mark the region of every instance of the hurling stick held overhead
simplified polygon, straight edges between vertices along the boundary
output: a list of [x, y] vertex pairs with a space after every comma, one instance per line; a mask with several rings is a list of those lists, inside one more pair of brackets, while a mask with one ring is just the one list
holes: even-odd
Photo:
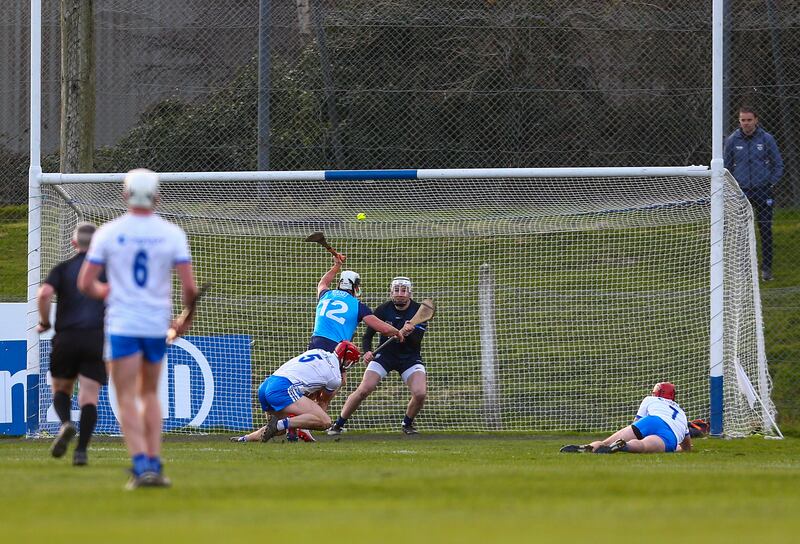
[[[200, 288], [194, 298], [184, 309], [175, 321], [181, 321], [183, 322], [193, 317], [199, 301], [213, 284], [210, 282], [205, 282]], [[167, 344], [171, 344], [178, 336], [177, 331], [173, 328], [169, 328], [167, 335]]]
[[324, 233], [320, 232], [314, 232], [305, 239], [306, 242], [311, 242], [318, 243], [328, 251], [335, 257], [338, 257], [338, 253], [336, 251], [327, 241]]
[[[435, 302], [431, 298], [426, 298], [421, 301], [419, 309], [409, 321], [409, 322], [415, 326], [419, 324], [430, 320], [435, 316], [436, 310]], [[380, 345], [373, 351], [373, 355], [376, 354], [389, 344], [395, 340], [395, 337], [391, 337]]]

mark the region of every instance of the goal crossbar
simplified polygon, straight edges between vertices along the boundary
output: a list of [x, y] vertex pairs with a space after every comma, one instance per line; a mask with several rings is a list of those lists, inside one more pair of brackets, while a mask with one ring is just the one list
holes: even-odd
[[[709, 176], [710, 170], [704, 166], [691, 166], [687, 167], [638, 167], [616, 168], [508, 168], [486, 169], [437, 169], [335, 170], [303, 171], [250, 171], [228, 172], [159, 172], [159, 180], [163, 183], [200, 181], [209, 182], [254, 181], [316, 181], [401, 180], [405, 179], [422, 180], [523, 178], [569, 178], [659, 176], [693, 176], [702, 177]], [[39, 176], [42, 184], [95, 183], [121, 183], [126, 173], [44, 173]]]

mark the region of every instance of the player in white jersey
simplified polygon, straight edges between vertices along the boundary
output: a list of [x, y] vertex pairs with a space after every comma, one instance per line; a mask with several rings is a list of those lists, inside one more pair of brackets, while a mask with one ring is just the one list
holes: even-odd
[[611, 435], [607, 439], [584, 445], [568, 445], [561, 448], [561, 452], [568, 453], [590, 452], [597, 453], [615, 453], [619, 451], [634, 453], [689, 452], [692, 445], [685, 413], [675, 401], [675, 386], [667, 381], [655, 384], [651, 395], [642, 400], [633, 423]]
[[[333, 353], [319, 348], [311, 349], [285, 363], [263, 381], [258, 390], [258, 397], [263, 410], [271, 416], [267, 425], [245, 436], [230, 438], [235, 442], [267, 441], [288, 429], [308, 429], [323, 430], [331, 426], [331, 419], [327, 412], [328, 404], [342, 384], [345, 372], [360, 359], [360, 352], [354, 344], [348, 341], [341, 341], [336, 346]], [[316, 396], [317, 400], [313, 400], [306, 395]]]
[[[169, 486], [169, 480], [164, 477], [160, 458], [162, 419], [157, 391], [162, 361], [167, 348], [166, 337], [171, 324], [171, 273], [174, 267], [182, 285], [182, 296], [185, 304], [193, 300], [197, 293], [186, 235], [182, 229], [154, 214], [158, 196], [158, 177], [153, 171], [138, 169], [128, 173], [125, 178], [124, 197], [128, 206], [126, 214], [102, 226], [95, 235], [78, 278], [78, 287], [89, 296], [106, 300], [105, 329], [111, 362], [110, 368], [120, 412], [120, 422], [132, 463], [130, 488], [145, 486]], [[179, 335], [189, 329], [190, 321], [172, 323]], [[99, 283], [98, 276], [105, 266], [108, 284]]]

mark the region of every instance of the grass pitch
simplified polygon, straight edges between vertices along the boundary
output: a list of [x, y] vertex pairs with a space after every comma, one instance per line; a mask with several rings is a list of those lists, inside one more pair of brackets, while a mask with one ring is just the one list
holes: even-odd
[[800, 533], [800, 439], [699, 440], [692, 454], [636, 456], [627, 455], [558, 454], [559, 446], [569, 442], [585, 442], [588, 438], [517, 435], [417, 435], [350, 434], [337, 441], [321, 435], [318, 443], [233, 444], [224, 437], [168, 438], [163, 453], [174, 488], [124, 491], [126, 455], [120, 439], [98, 439], [91, 448], [89, 467], [71, 467], [69, 454], [59, 461], [49, 456], [47, 440], [0, 440], [0, 472], [3, 476], [0, 510], [3, 542], [56, 542], [77, 537], [86, 542], [283, 542], [287, 541], [354, 542], [560, 542], [579, 538], [587, 542], [621, 542], [633, 538], [651, 542], [794, 542]]

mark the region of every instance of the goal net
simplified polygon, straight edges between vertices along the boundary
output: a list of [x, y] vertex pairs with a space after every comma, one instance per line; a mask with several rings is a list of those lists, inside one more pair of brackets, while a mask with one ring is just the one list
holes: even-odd
[[[244, 431], [264, 424], [255, 393], [260, 382], [282, 363], [305, 350], [313, 327], [317, 283], [331, 264], [331, 256], [318, 245], [302, 241], [309, 233], [321, 230], [363, 280], [363, 301], [374, 308], [387, 299], [390, 279], [399, 275], [412, 277], [415, 298], [433, 297], [439, 308], [423, 342], [423, 358], [428, 371], [428, 399], [417, 421], [423, 431], [610, 431], [631, 422], [640, 401], [658, 381], [672, 381], [688, 418], [709, 417], [709, 349], [710, 173], [704, 169], [687, 170], [683, 175], [562, 175], [490, 171], [424, 171], [352, 172], [348, 175], [310, 176], [308, 172], [245, 175], [191, 174], [164, 176], [159, 214], [183, 227], [189, 234], [197, 283], [213, 280], [213, 288], [204, 298], [189, 335], [169, 348], [161, 391], [165, 429], [172, 432]], [[751, 208], [732, 177], [725, 175], [724, 433], [730, 436], [773, 432], [767, 423], [774, 414], [760, 328], [760, 306], [753, 265], [755, 256]], [[103, 223], [125, 212], [119, 176], [51, 176], [42, 186], [42, 279], [58, 261], [70, 256], [69, 235], [79, 219]], [[398, 430], [410, 395], [398, 375], [391, 373], [348, 423], [350, 429]], [[49, 341], [42, 340], [39, 384], [40, 430], [56, 430], [48, 383]], [[115, 399], [102, 389], [98, 432], [117, 433]], [[356, 367], [330, 408], [333, 416], [360, 380], [363, 367]], [[361, 324], [355, 335], [358, 345], [364, 330]]]

